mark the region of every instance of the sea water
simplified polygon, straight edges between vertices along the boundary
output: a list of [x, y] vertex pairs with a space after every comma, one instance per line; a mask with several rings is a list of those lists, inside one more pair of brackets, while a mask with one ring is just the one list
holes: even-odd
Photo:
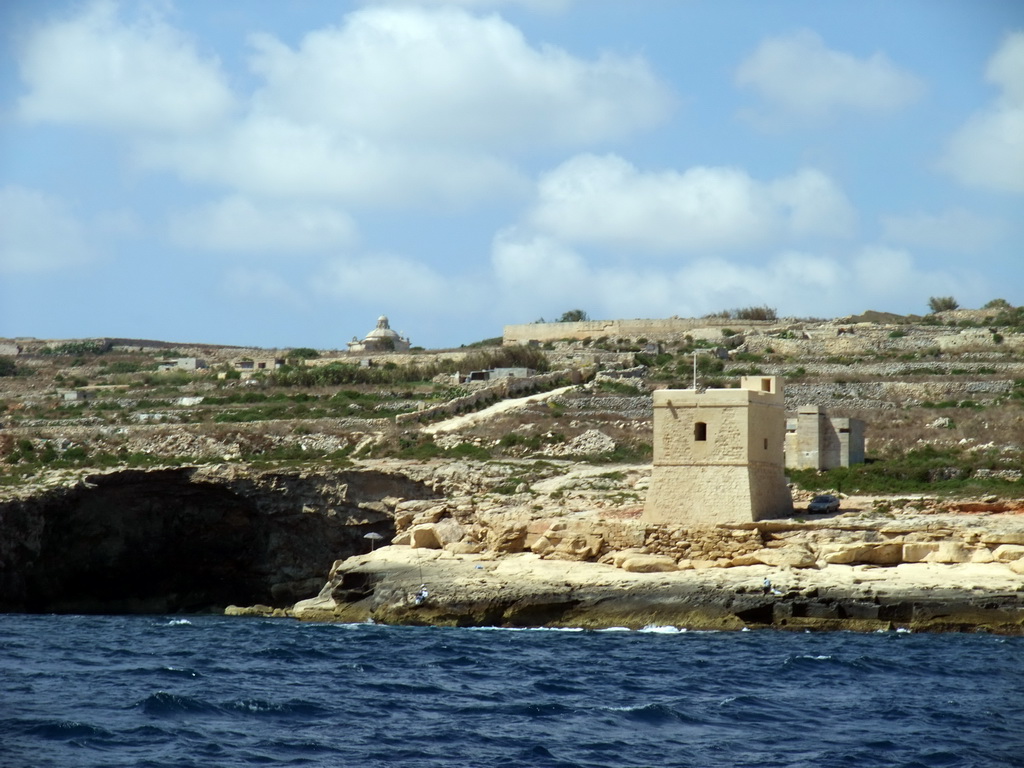
[[0, 620], [0, 762], [5, 768], [103, 766], [682, 766], [931, 767], [1024, 765], [1024, 638], [984, 635], [922, 635], [903, 633], [683, 632], [668, 628], [633, 631], [492, 630], [316, 624], [218, 617], [2, 616]]

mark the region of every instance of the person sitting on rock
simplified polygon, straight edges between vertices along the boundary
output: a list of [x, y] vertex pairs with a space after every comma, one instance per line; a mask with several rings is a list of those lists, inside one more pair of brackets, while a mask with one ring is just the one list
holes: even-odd
[[416, 605], [420, 605], [424, 603], [428, 597], [429, 593], [425, 585], [426, 584], [422, 584], [419, 590], [416, 594], [414, 600]]
[[769, 578], [765, 577], [763, 581], [763, 594], [767, 595], [773, 593], [772, 584]]

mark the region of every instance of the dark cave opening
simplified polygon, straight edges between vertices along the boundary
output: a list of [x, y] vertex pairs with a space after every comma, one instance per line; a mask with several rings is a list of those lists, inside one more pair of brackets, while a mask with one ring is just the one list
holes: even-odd
[[374, 531], [389, 541], [394, 532], [394, 519], [378, 500], [393, 493], [430, 495], [429, 489], [402, 476], [376, 472], [345, 472], [329, 478], [309, 478], [298, 473], [267, 475], [257, 479], [246, 476], [231, 482], [208, 482], [195, 479], [195, 467], [163, 470], [129, 470], [90, 477], [86, 483], [0, 506], [0, 611], [70, 613], [185, 613], [219, 611], [230, 604], [284, 607], [317, 593], [333, 561], [369, 550], [366, 532]]

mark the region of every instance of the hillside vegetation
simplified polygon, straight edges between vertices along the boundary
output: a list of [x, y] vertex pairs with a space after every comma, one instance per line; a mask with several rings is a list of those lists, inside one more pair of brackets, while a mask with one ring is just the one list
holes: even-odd
[[[484, 461], [547, 462], [569, 458], [607, 464], [651, 461], [651, 388], [692, 386], [695, 363], [699, 387], [736, 386], [741, 375], [775, 375], [784, 380], [788, 409], [808, 404], [825, 406], [831, 414], [866, 420], [868, 464], [827, 473], [799, 472], [790, 475], [800, 487], [848, 492], [1024, 495], [1019, 473], [1024, 462], [1024, 310], [997, 300], [980, 311], [943, 307], [920, 318], [871, 313], [836, 321], [779, 319], [769, 307], [721, 312], [709, 326], [672, 338], [572, 338], [530, 346], [500, 346], [497, 338], [458, 350], [350, 357], [322, 350], [254, 350], [122, 340], [18, 341], [19, 353], [0, 356], [0, 482], [11, 488], [42, 480], [55, 471], [220, 462], [248, 462], [260, 465], [345, 465], [361, 458], [450, 458]], [[460, 374], [497, 367], [545, 370], [631, 371], [625, 378], [602, 377], [550, 400], [512, 411], [454, 434], [424, 435], [415, 423], [398, 425], [394, 417], [462, 396], [485, 384], [460, 384]], [[209, 367], [195, 371], [159, 369], [162, 363], [188, 357], [203, 358]], [[282, 367], [242, 372], [239, 363], [268, 359], [286, 360]]]

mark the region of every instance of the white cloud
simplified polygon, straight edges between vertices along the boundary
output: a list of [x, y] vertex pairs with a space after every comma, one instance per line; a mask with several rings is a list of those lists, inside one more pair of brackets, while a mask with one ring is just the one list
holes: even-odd
[[[334, 197], [351, 206], [458, 206], [527, 194], [529, 185], [513, 159], [518, 151], [589, 144], [616, 139], [662, 122], [673, 106], [673, 96], [642, 58], [606, 55], [584, 60], [554, 46], [533, 46], [518, 29], [497, 15], [477, 16], [455, 7], [375, 6], [354, 10], [338, 25], [309, 32], [294, 49], [266, 33], [251, 37], [251, 68], [261, 83], [232, 118], [195, 132], [157, 133], [151, 129], [172, 122], [169, 112], [188, 125], [228, 112], [216, 64], [200, 60], [180, 35], [159, 22], [123, 24], [107, 3], [72, 21], [45, 29], [36, 36], [43, 41], [85, 37], [76, 49], [111, 47], [138, 62], [136, 74], [85, 71], [91, 82], [100, 81], [104, 94], [95, 95], [92, 84], [63, 107], [58, 84], [78, 87], [66, 56], [43, 67], [47, 76], [28, 78], [33, 89], [22, 106], [25, 114], [137, 129], [128, 146], [139, 169], [170, 171], [191, 182], [211, 183], [257, 197]], [[197, 102], [181, 106], [174, 101], [183, 91]], [[54, 44], [37, 43], [33, 50], [49, 50]], [[96, 98], [98, 110], [83, 106]], [[26, 72], [43, 68], [37, 61]]]
[[[317, 294], [369, 307], [398, 306], [412, 310], [428, 310], [437, 314], [454, 314], [472, 310], [478, 303], [472, 298], [479, 292], [460, 289], [456, 281], [450, 281], [428, 265], [404, 257], [387, 254], [376, 254], [331, 260], [317, 276], [310, 287]], [[453, 296], [464, 296], [466, 301], [453, 301]]]
[[[470, 9], [483, 10], [505, 6], [521, 6], [529, 10], [542, 13], [559, 13], [565, 11], [572, 4], [573, 0], [402, 0], [405, 5], [420, 4], [424, 6], [459, 6]], [[385, 4], [396, 5], [395, 0], [363, 0], [365, 4]]]
[[116, 3], [102, 0], [85, 7], [79, 15], [37, 29], [26, 42], [19, 62], [22, 78], [30, 90], [18, 103], [19, 115], [29, 121], [75, 122], [126, 131], [139, 130], [166, 133], [198, 130], [225, 117], [232, 108], [232, 98], [216, 59], [202, 59], [190, 41], [155, 15], [143, 13], [131, 23], [121, 20]]
[[605, 265], [554, 239], [509, 228], [499, 233], [493, 240], [491, 257], [502, 316], [529, 319], [556, 313], [570, 307], [582, 307], [594, 318], [663, 317], [671, 316], [698, 317], [721, 310], [766, 305], [775, 308], [781, 316], [834, 317], [874, 308], [908, 312], [923, 311], [930, 295], [970, 295], [977, 298], [991, 290], [980, 277], [950, 272], [926, 263], [917, 263], [910, 251], [880, 246], [863, 246], [827, 253], [787, 250], [765, 255], [691, 259], [680, 265], [662, 267], [637, 264]]
[[737, 69], [735, 81], [739, 87], [752, 89], [763, 100], [763, 109], [751, 116], [770, 123], [795, 119], [818, 119], [831, 116], [842, 110], [877, 112], [891, 111], [911, 103], [923, 93], [924, 87], [919, 79], [894, 65], [883, 53], [877, 52], [866, 58], [858, 58], [848, 53], [828, 48], [818, 34], [809, 30], [801, 30], [789, 35], [765, 39]]
[[222, 280], [222, 285], [229, 295], [244, 299], [270, 300], [287, 304], [294, 308], [305, 306], [307, 302], [306, 297], [292, 286], [284, 277], [270, 270], [239, 267], [226, 271]]
[[456, 205], [479, 199], [524, 194], [528, 183], [514, 167], [491, 155], [455, 148], [388, 146], [337, 132], [319, 124], [304, 124], [277, 117], [250, 117], [223, 134], [211, 137], [146, 142], [136, 147], [135, 160], [141, 167], [174, 171], [190, 181], [220, 184], [250, 194], [271, 197], [321, 197], [342, 199], [351, 205], [402, 206], [411, 204]]
[[917, 213], [900, 216], [890, 215], [880, 217], [885, 241], [933, 249], [968, 253], [989, 247], [1002, 238], [1008, 231], [1006, 223], [1001, 219], [982, 215], [960, 208], [953, 208], [937, 214]]
[[780, 240], [809, 237], [843, 237], [852, 233], [856, 215], [840, 188], [828, 176], [814, 169], [802, 169], [793, 175], [768, 182], [758, 181], [739, 168], [697, 167], [682, 171], [643, 172], [619, 156], [578, 155], [547, 174], [538, 182], [538, 201], [528, 216], [530, 226], [572, 243], [597, 243], [611, 246], [656, 251], [699, 251], [741, 248]]
[[349, 246], [355, 241], [356, 229], [354, 222], [347, 214], [329, 206], [317, 204], [256, 203], [246, 198], [235, 195], [196, 209], [171, 215], [171, 238], [184, 246], [214, 251], [239, 252], [281, 252], [290, 253], [328, 250]]
[[1024, 192], [1024, 32], [1015, 32], [1007, 37], [989, 62], [985, 78], [1000, 88], [1000, 94], [988, 107], [976, 113], [951, 137], [940, 165], [965, 185], [1005, 192], [1017, 193]]
[[299, 123], [329, 126], [341, 134], [365, 137], [381, 143], [408, 142], [461, 146], [468, 143], [505, 150], [511, 147], [588, 143], [619, 137], [656, 124], [666, 117], [673, 100], [666, 86], [656, 79], [644, 60], [605, 54], [592, 61], [581, 60], [554, 46], [532, 47], [518, 29], [497, 15], [476, 16], [451, 6], [432, 10], [404, 6], [363, 9], [347, 16], [343, 25], [309, 32], [295, 51], [268, 35], [253, 36], [252, 69], [264, 77], [267, 85], [255, 96], [256, 114], [283, 115]]
[[93, 259], [95, 255], [87, 229], [61, 198], [35, 190], [13, 185], [0, 188], [0, 271], [11, 273], [45, 272], [84, 263]]

